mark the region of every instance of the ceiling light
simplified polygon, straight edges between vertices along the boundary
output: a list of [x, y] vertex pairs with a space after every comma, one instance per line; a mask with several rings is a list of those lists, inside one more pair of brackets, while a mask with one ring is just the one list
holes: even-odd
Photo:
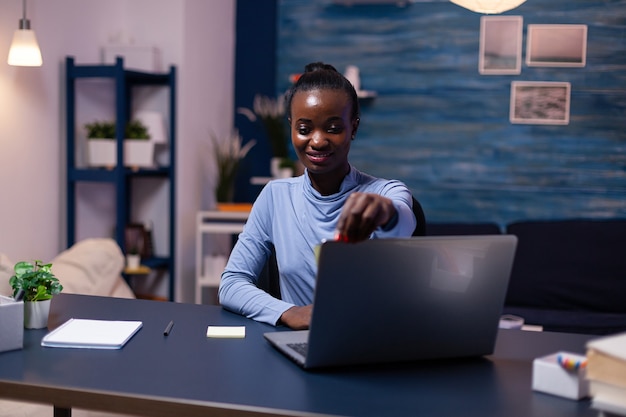
[[26, 17], [26, 0], [23, 0], [23, 16], [19, 23], [19, 29], [14, 32], [13, 38], [8, 57], [8, 64], [14, 66], [42, 66], [42, 56], [37, 41], [36, 36], [34, 31], [30, 29], [30, 22]]
[[515, 8], [525, 2], [525, 0], [451, 0], [451, 2], [470, 10], [478, 13], [489, 14], [498, 14]]

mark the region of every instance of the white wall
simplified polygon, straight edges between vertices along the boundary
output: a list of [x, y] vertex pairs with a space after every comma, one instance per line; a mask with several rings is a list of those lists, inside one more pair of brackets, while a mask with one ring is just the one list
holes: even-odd
[[100, 63], [100, 48], [119, 33], [132, 37], [137, 43], [153, 45], [160, 49], [164, 66], [176, 65], [178, 73], [177, 116], [177, 221], [176, 252], [178, 263], [176, 272], [178, 301], [191, 301], [195, 268], [195, 212], [211, 203], [202, 198], [206, 185], [202, 175], [213, 161], [200, 154], [211, 130], [223, 136], [233, 128], [234, 40], [235, 0], [182, 0], [178, 1], [158, 0], [27, 0], [27, 13], [42, 49], [44, 64], [41, 68], [12, 67], [5, 63], [12, 36], [22, 12], [20, 0], [0, 0], [0, 252], [6, 253], [12, 260], [33, 259], [50, 260], [65, 247], [65, 135], [64, 60], [67, 55], [74, 56], [77, 64]]

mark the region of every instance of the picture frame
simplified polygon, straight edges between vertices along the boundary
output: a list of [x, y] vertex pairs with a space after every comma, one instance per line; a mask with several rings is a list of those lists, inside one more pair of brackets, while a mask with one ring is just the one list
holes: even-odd
[[481, 16], [480, 25], [479, 66], [479, 73], [485, 75], [494, 75], [517, 74], [521, 74], [523, 26], [523, 20], [522, 16]]
[[587, 33], [587, 25], [577, 24], [561, 24], [557, 25], [539, 24], [529, 24], [527, 28], [526, 65], [533, 67], [585, 67], [586, 63]]
[[569, 125], [570, 111], [571, 84], [568, 82], [540, 82], [512, 81], [511, 86], [510, 111], [510, 122], [516, 124], [533, 124], [556, 125]]
[[152, 240], [150, 231], [146, 229], [144, 225], [139, 223], [130, 223], [125, 228], [125, 254], [139, 254], [143, 260], [152, 256]]

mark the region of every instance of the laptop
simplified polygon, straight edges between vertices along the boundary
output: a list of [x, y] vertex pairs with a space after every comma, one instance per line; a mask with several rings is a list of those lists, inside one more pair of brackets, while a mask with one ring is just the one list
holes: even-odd
[[435, 236], [369, 240], [355, 244], [332, 241], [324, 242], [320, 247], [313, 313], [309, 330], [301, 331], [289, 330], [264, 333], [268, 342], [305, 369], [363, 364], [481, 356], [493, 353], [499, 324], [518, 239], [512, 235], [481, 235], [477, 236]]

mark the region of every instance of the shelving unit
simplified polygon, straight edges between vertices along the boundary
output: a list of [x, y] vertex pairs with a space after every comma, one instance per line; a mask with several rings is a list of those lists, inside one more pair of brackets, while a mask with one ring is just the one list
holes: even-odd
[[223, 211], [215, 210], [213, 211], [202, 211], [197, 213], [196, 226], [196, 269], [195, 292], [195, 300], [196, 304], [202, 304], [202, 293], [204, 288], [209, 288], [216, 289], [219, 285], [221, 272], [220, 268], [214, 268], [211, 272], [205, 263], [205, 257], [204, 238], [205, 234], [220, 234], [231, 235], [241, 233], [249, 215], [249, 211]]
[[[131, 219], [131, 204], [133, 192], [133, 179], [144, 178], [154, 178], [168, 182], [168, 216], [167, 225], [169, 238], [167, 244], [168, 254], [142, 259], [142, 264], [152, 270], [166, 271], [168, 275], [168, 300], [174, 300], [175, 244], [175, 198], [176, 124], [176, 68], [172, 65], [167, 73], [153, 73], [125, 70], [123, 58], [118, 57], [114, 65], [75, 65], [73, 57], [66, 57], [66, 82], [67, 172], [67, 243], [68, 247], [76, 242], [76, 228], [77, 184], [82, 183], [111, 183], [115, 190], [115, 217], [114, 238], [125, 253], [125, 228]], [[76, 81], [82, 78], [90, 78], [113, 79], [115, 87], [115, 107], [117, 164], [110, 169], [77, 166], [76, 107]], [[163, 86], [169, 89], [168, 105], [169, 119], [169, 153], [167, 165], [150, 168], [130, 168], [124, 166], [124, 128], [131, 116], [133, 88], [141, 86]]]

